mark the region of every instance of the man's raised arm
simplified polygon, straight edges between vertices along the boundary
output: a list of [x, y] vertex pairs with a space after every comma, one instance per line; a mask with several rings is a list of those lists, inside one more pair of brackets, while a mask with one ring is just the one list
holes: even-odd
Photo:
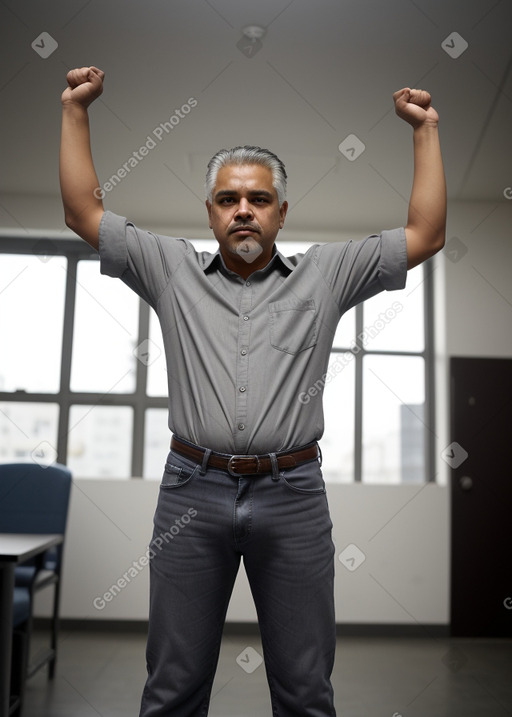
[[104, 73], [96, 67], [85, 67], [70, 71], [67, 75], [68, 88], [64, 91], [61, 98], [63, 111], [60, 156], [60, 182], [66, 225], [98, 251], [99, 243], [99, 226], [104, 210], [102, 200], [96, 196], [99, 184], [93, 162], [90, 144], [89, 118], [87, 108], [102, 92]]
[[430, 94], [423, 90], [405, 88], [393, 94], [396, 114], [412, 126], [414, 133], [414, 176], [407, 221], [405, 229], [407, 245], [408, 270], [432, 256], [444, 246], [446, 222], [446, 187], [438, 133], [438, 114], [431, 104]]

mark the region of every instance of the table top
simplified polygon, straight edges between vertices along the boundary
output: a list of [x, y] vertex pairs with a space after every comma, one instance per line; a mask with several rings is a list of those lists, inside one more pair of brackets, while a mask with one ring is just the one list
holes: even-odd
[[25, 561], [40, 553], [44, 552], [50, 548], [63, 542], [64, 536], [61, 534], [28, 534], [0, 533], [0, 563], [17, 563]]

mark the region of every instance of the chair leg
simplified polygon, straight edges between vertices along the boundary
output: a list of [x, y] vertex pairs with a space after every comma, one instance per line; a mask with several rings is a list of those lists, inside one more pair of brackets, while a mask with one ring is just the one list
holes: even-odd
[[54, 597], [53, 612], [51, 624], [51, 648], [53, 652], [53, 656], [49, 662], [49, 671], [48, 675], [49, 679], [54, 679], [57, 656], [58, 639], [59, 621], [60, 588], [60, 575], [59, 579], [55, 585], [54, 592]]

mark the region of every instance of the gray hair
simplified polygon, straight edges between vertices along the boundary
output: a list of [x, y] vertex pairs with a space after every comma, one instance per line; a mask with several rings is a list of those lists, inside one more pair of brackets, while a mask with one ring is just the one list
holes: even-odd
[[267, 149], [263, 149], [257, 146], [249, 146], [238, 146], [229, 150], [223, 148], [215, 154], [208, 163], [207, 168], [205, 187], [206, 198], [211, 202], [214, 188], [216, 183], [218, 171], [225, 166], [232, 165], [255, 164], [261, 165], [268, 168], [272, 171], [273, 181], [273, 185], [277, 192], [279, 207], [285, 201], [286, 197], [287, 176], [283, 162], [273, 153]]

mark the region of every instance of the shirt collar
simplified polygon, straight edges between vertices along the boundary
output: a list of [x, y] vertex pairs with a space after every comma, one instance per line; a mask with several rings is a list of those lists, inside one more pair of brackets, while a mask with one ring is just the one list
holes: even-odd
[[[280, 264], [290, 273], [295, 268], [291, 261], [281, 253], [274, 243], [273, 250], [271, 259], [266, 266], [259, 271], [266, 272], [275, 269]], [[215, 253], [208, 255], [204, 258], [202, 267], [205, 272], [211, 268], [220, 265], [227, 271], [228, 271], [219, 249]]]

